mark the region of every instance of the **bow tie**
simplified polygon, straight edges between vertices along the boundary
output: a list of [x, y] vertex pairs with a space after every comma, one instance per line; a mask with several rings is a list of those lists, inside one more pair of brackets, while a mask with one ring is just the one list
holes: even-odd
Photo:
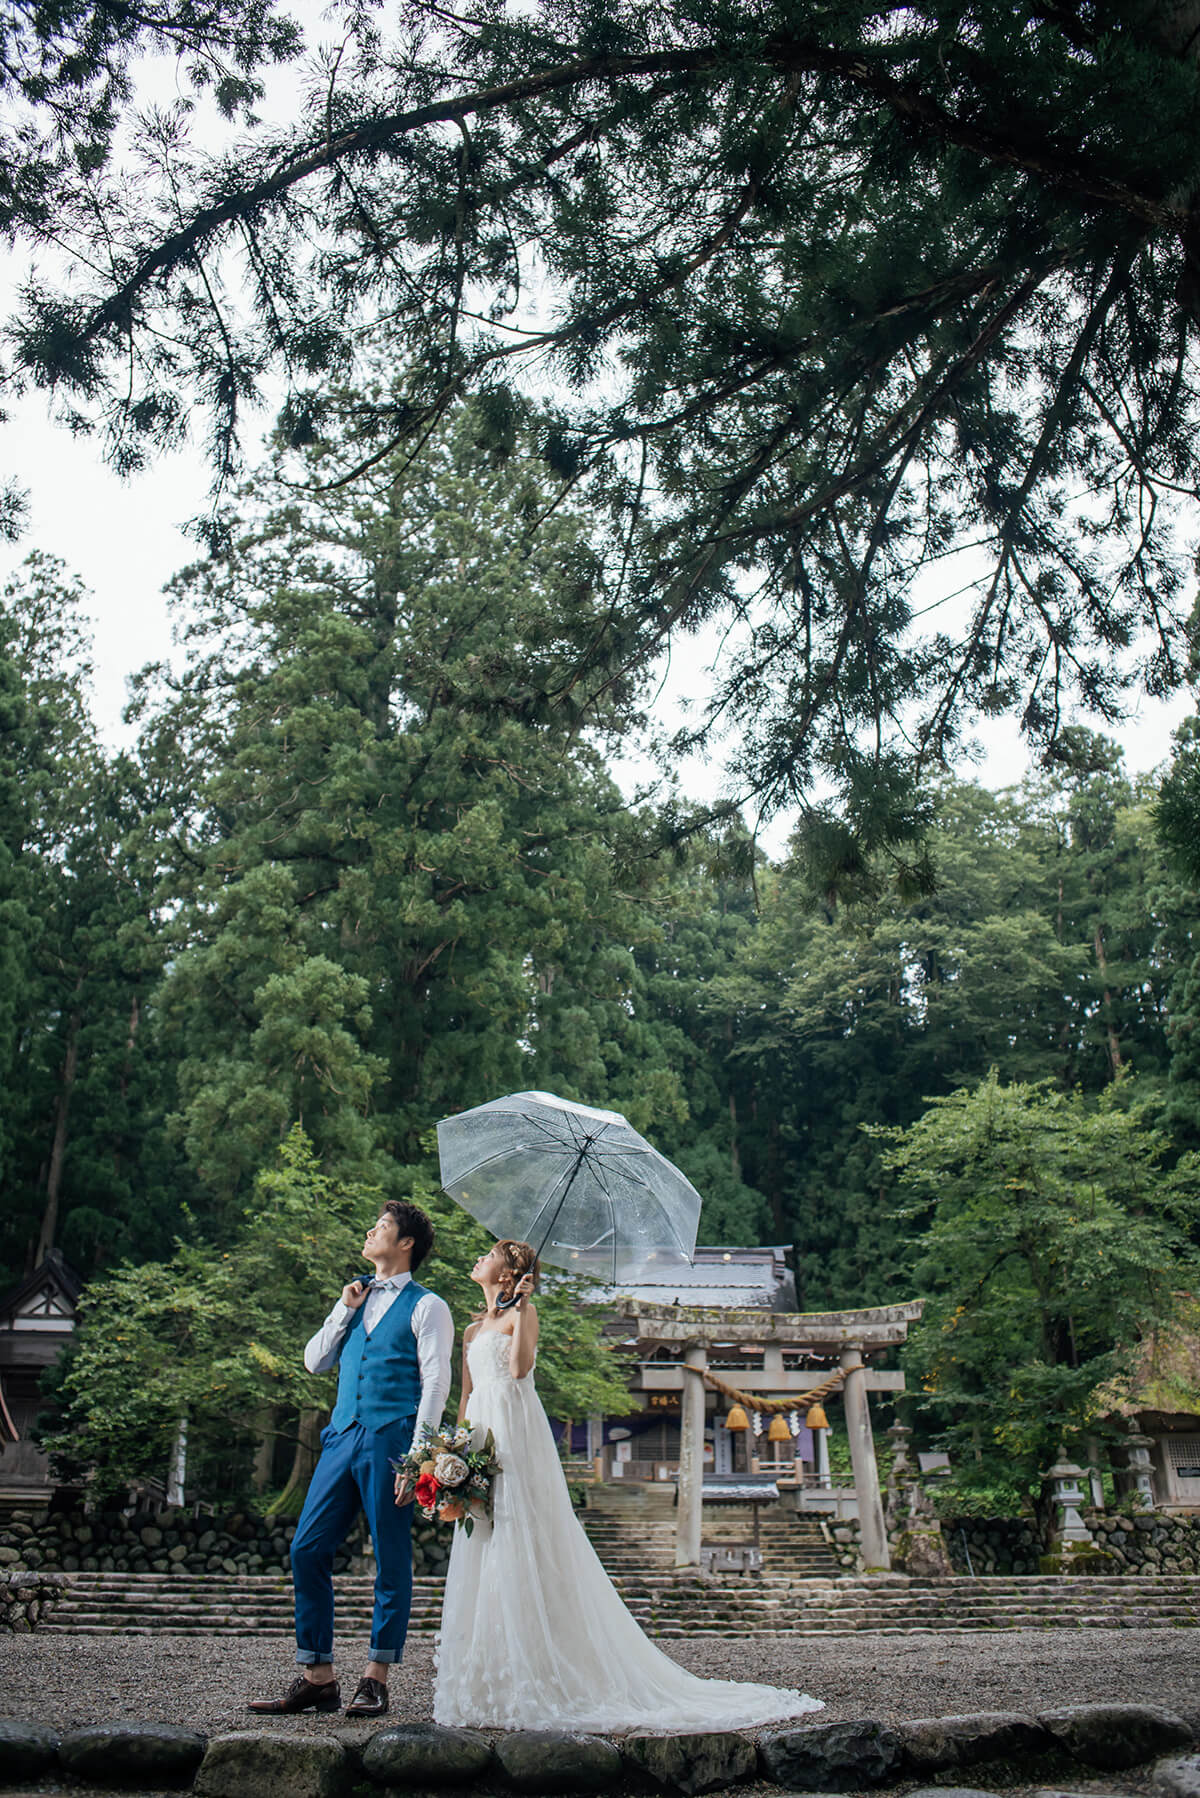
[[380, 1280], [375, 1277], [366, 1282], [368, 1290], [379, 1292], [395, 1291], [399, 1289], [400, 1282], [395, 1279]]

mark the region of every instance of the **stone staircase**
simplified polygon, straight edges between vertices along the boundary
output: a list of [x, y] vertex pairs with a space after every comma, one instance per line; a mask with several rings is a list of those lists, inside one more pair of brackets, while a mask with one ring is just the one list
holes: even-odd
[[[819, 1578], [834, 1579], [841, 1577], [841, 1569], [821, 1530], [819, 1519], [766, 1509], [760, 1516], [758, 1536], [764, 1575], [783, 1575], [795, 1580]], [[703, 1543], [751, 1543], [754, 1538], [753, 1518], [747, 1507], [706, 1508], [703, 1513], [702, 1538]]]
[[[760, 1516], [761, 1575], [682, 1573], [674, 1568], [674, 1511], [670, 1487], [591, 1488], [581, 1522], [626, 1604], [647, 1632], [660, 1637], [723, 1636], [784, 1632], [833, 1634], [1100, 1627], [1133, 1628], [1200, 1627], [1200, 1576], [910, 1578], [900, 1575], [841, 1577], [816, 1520], [770, 1511]], [[75, 1572], [66, 1595], [40, 1630], [63, 1634], [291, 1634], [292, 1589], [285, 1573], [232, 1576], [177, 1569], [169, 1573]], [[365, 1635], [373, 1598], [371, 1577], [347, 1573], [336, 1577], [339, 1632]], [[414, 1582], [413, 1633], [430, 1633], [439, 1627], [443, 1579], [419, 1576]], [[740, 1508], [709, 1507], [704, 1512], [704, 1540], [749, 1541], [753, 1522]]]
[[[890, 1576], [843, 1579], [794, 1579], [785, 1575], [696, 1577], [649, 1559], [640, 1566], [613, 1570], [614, 1582], [635, 1617], [649, 1633], [663, 1638], [788, 1632], [833, 1634], [1083, 1627], [1134, 1628], [1200, 1627], [1200, 1576], [1021, 1578], [955, 1578], [939, 1581]], [[179, 1635], [291, 1633], [291, 1584], [281, 1575], [244, 1576], [77, 1573], [64, 1600], [40, 1627], [44, 1633], [106, 1635], [164, 1632]], [[339, 1633], [366, 1634], [371, 1612], [371, 1579], [345, 1574], [337, 1579]], [[439, 1626], [442, 1580], [416, 1579], [411, 1629], [426, 1634]]]

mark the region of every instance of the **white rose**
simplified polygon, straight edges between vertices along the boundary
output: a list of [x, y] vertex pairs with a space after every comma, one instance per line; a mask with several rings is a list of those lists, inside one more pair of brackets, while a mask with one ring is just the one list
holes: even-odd
[[436, 1458], [434, 1466], [434, 1476], [440, 1485], [446, 1488], [454, 1488], [460, 1486], [468, 1478], [469, 1470], [467, 1464], [460, 1456], [449, 1453], [442, 1453]]

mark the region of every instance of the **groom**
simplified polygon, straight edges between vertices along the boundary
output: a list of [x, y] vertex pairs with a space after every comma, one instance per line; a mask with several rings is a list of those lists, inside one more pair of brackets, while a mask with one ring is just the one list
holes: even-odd
[[305, 1367], [314, 1374], [339, 1366], [337, 1399], [291, 1547], [299, 1675], [281, 1699], [252, 1701], [248, 1708], [259, 1713], [335, 1712], [341, 1704], [332, 1664], [334, 1600], [331, 1574], [333, 1558], [361, 1509], [365, 1513], [377, 1561], [371, 1644], [365, 1671], [345, 1715], [378, 1718], [387, 1712], [389, 1665], [401, 1659], [412, 1600], [411, 1509], [395, 1503], [392, 1461], [407, 1451], [425, 1423], [438, 1428], [450, 1385], [454, 1326], [447, 1304], [412, 1278], [433, 1245], [433, 1226], [424, 1211], [408, 1202], [388, 1201], [364, 1241], [362, 1255], [375, 1266], [373, 1276], [348, 1282], [326, 1321], [305, 1347]]

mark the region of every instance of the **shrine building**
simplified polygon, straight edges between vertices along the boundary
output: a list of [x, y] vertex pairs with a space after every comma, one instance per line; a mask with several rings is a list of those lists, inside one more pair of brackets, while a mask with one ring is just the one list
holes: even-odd
[[41, 1375], [56, 1362], [73, 1334], [81, 1283], [59, 1252], [53, 1248], [36, 1269], [0, 1298], [0, 1500], [45, 1502], [54, 1490], [48, 1459], [31, 1439], [31, 1430], [44, 1403], [40, 1393]]
[[[921, 1302], [820, 1313], [796, 1312], [795, 1290], [782, 1246], [749, 1248], [697, 1247], [692, 1267], [672, 1268], [661, 1284], [646, 1280], [599, 1296], [610, 1313], [605, 1333], [625, 1350], [631, 1361], [631, 1407], [624, 1416], [594, 1417], [572, 1428], [571, 1453], [586, 1457], [598, 1481], [672, 1483], [678, 1489], [677, 1562], [689, 1566], [700, 1561], [700, 1519], [706, 1481], [712, 1490], [739, 1477], [750, 1485], [769, 1483], [793, 1510], [858, 1518], [866, 1566], [890, 1566], [870, 1411], [870, 1393], [901, 1394], [906, 1386], [903, 1371], [889, 1365], [921, 1311]], [[837, 1483], [831, 1475], [828, 1453], [829, 1409], [845, 1417], [853, 1471], [853, 1482]]]

